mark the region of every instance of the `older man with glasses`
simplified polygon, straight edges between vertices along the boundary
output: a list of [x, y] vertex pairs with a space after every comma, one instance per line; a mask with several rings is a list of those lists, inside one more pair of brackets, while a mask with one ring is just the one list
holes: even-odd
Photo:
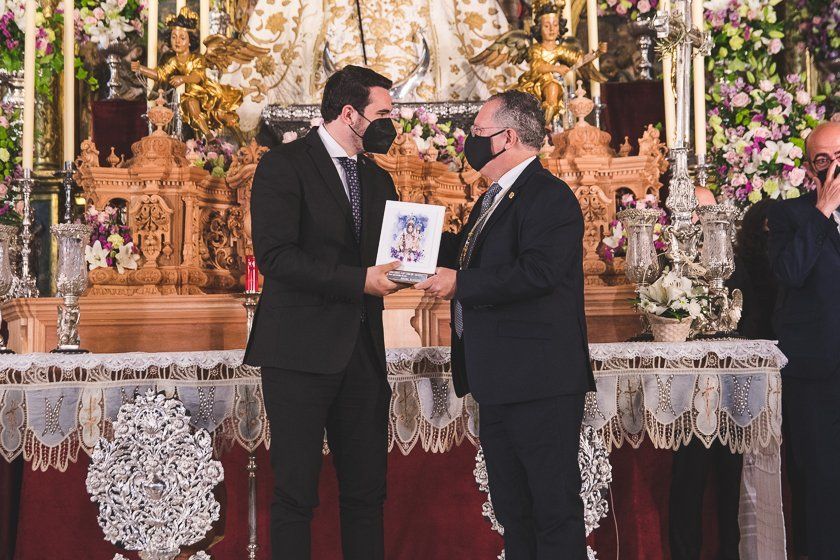
[[456, 392], [461, 397], [469, 391], [480, 405], [480, 434], [496, 516], [504, 526], [505, 553], [508, 560], [586, 560], [586, 548], [580, 473], [577, 460], [585, 393], [595, 387], [589, 360], [583, 298], [582, 243], [583, 221], [580, 207], [570, 187], [543, 168], [537, 156], [545, 134], [543, 112], [536, 97], [517, 91], [509, 91], [492, 96], [478, 113], [464, 148], [468, 163], [488, 179], [488, 190], [476, 203], [459, 237], [448, 236], [441, 249], [441, 267], [432, 278], [416, 286], [430, 294], [452, 301], [452, 369]]
[[774, 315], [774, 325], [781, 349], [790, 361], [782, 372], [783, 393], [794, 456], [804, 470], [809, 560], [840, 559], [840, 551], [835, 534], [840, 523], [840, 377], [840, 177], [840, 123], [832, 122], [817, 126], [806, 141], [806, 171], [817, 184], [816, 190], [801, 197], [776, 204], [769, 213], [771, 263], [779, 282], [779, 292]]

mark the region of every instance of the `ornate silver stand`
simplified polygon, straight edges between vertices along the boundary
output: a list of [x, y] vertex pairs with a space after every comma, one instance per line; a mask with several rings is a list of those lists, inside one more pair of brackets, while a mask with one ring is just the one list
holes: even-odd
[[601, 117], [603, 109], [606, 107], [606, 104], [602, 103], [601, 97], [602, 96], [598, 95], [593, 97], [594, 107], [593, 113], [594, 115], [594, 124], [596, 128], [601, 129]]
[[51, 231], [58, 243], [58, 268], [56, 284], [57, 294], [64, 298], [58, 309], [58, 322], [57, 326], [58, 346], [52, 351], [59, 353], [85, 353], [88, 351], [81, 349], [78, 328], [80, 312], [79, 305], [79, 298], [88, 285], [87, 267], [85, 261], [84, 248], [90, 235], [90, 226], [83, 224], [64, 223], [53, 225]]
[[66, 223], [70, 223], [72, 219], [73, 193], [73, 188], [75, 184], [73, 176], [75, 169], [73, 161], [65, 161], [61, 170], [57, 172], [58, 176], [62, 177], [62, 184], [65, 196], [65, 208], [63, 220]]
[[[14, 282], [11, 266], [10, 250], [9, 246], [11, 241], [17, 234], [17, 227], [9, 225], [0, 225], [0, 300], [5, 300], [9, 295]], [[0, 335], [0, 354], [12, 354], [14, 352], [6, 347], [6, 342]]]
[[109, 70], [109, 78], [106, 84], [106, 99], [117, 99], [119, 96], [120, 88], [122, 84], [119, 75], [120, 58], [115, 52], [111, 52], [106, 55], [106, 64]]
[[[151, 389], [134, 401], [122, 405], [114, 425], [115, 438], [111, 442], [101, 437], [95, 446], [86, 481], [87, 490], [92, 500], [99, 503], [99, 522], [106, 540], [121, 544], [126, 550], [138, 550], [141, 560], [173, 560], [180, 553], [180, 548], [200, 541], [219, 517], [220, 506], [212, 491], [224, 479], [221, 462], [212, 458], [213, 447], [210, 434], [201, 428], [191, 434], [189, 417], [183, 404], [176, 399], [166, 399], [163, 394], [155, 394]], [[201, 552], [193, 556], [191, 560], [208, 559], [207, 553]]]
[[[259, 547], [257, 540], [257, 483], [256, 476], [257, 466], [255, 453], [249, 453], [247, 468], [246, 469], [248, 473], [248, 521], [249, 539], [247, 548], [248, 560], [256, 560]], [[246, 312], [247, 337], [250, 337], [255, 311], [260, 296], [260, 292], [245, 291], [242, 295], [243, 302]]]
[[35, 181], [32, 177], [32, 170], [28, 168], [23, 168], [23, 175], [17, 182], [17, 187], [22, 196], [23, 204], [23, 211], [21, 231], [21, 275], [17, 282], [16, 290], [14, 296], [22, 298], [31, 298], [39, 296], [36, 280], [31, 270], [32, 234], [32, 219], [31, 196]]
[[[692, 27], [689, 0], [675, 0], [672, 13], [661, 13], [651, 20], [635, 23], [655, 30], [662, 41], [658, 48], [673, 55], [676, 111], [675, 143], [671, 151], [672, 174], [666, 206], [671, 210], [671, 224], [664, 228], [663, 235], [669, 246], [665, 256], [678, 276], [690, 278], [705, 289], [709, 298], [703, 317], [694, 324], [693, 332], [711, 335], [734, 331], [740, 317], [741, 293], [736, 289], [731, 296], [723, 283], [734, 271], [732, 240], [737, 211], [733, 204], [721, 204], [698, 208], [694, 182], [689, 172], [689, 144], [691, 95], [692, 59], [695, 50], [705, 55], [710, 50], [711, 40], [707, 33]], [[632, 227], [635, 214], [627, 212], [620, 217], [628, 233], [628, 255], [626, 269], [629, 280], [639, 283], [648, 276], [639, 272], [650, 265], [648, 255], [635, 255], [631, 260], [630, 247], [652, 245], [652, 228]], [[699, 154], [695, 171], [697, 182], [705, 185], [707, 169], [704, 154]], [[703, 227], [694, 224], [695, 212]]]

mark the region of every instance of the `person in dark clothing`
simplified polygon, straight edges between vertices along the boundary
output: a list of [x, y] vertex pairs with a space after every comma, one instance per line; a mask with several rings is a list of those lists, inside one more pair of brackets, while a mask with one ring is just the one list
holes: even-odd
[[[702, 546], [702, 506], [706, 479], [713, 468], [717, 473], [719, 545], [717, 557], [724, 560], [738, 560], [740, 535], [738, 518], [742, 456], [731, 452], [729, 448], [716, 442], [708, 449], [697, 438], [674, 453], [670, 500], [670, 536], [672, 560], [696, 560], [700, 558]], [[767, 211], [776, 200], [766, 199], [751, 206], [745, 216], [737, 237], [735, 249], [735, 271], [726, 284], [731, 289], [740, 289], [743, 295], [743, 308], [737, 331], [748, 339], [775, 339], [771, 322], [776, 293], [776, 283], [771, 270], [767, 244], [768, 235]]]

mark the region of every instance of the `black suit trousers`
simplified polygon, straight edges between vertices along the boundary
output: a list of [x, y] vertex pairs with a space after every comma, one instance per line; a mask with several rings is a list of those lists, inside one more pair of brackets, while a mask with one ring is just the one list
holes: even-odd
[[583, 518], [583, 504], [580, 497], [581, 479], [578, 461], [579, 442], [585, 394], [574, 394], [510, 404], [480, 406], [480, 438], [485, 457], [493, 506], [498, 520], [504, 527], [505, 554], [507, 560], [586, 560], [585, 528]]
[[840, 457], [840, 376], [835, 375], [823, 380], [792, 378], [783, 374], [783, 404], [786, 415], [783, 420], [789, 423], [790, 433], [790, 442], [797, 465], [802, 466], [806, 499], [806, 509], [807, 543], [809, 560], [840, 560], [840, 547], [837, 543], [837, 529], [840, 524]]
[[382, 560], [384, 556], [383, 509], [386, 494], [387, 418], [391, 391], [376, 355], [367, 325], [362, 324], [350, 362], [344, 370], [336, 374], [317, 374], [262, 367], [262, 384], [266, 410], [271, 430], [270, 456], [275, 478], [274, 496], [271, 509], [271, 539], [273, 560], [309, 560], [311, 556], [310, 522], [318, 502], [318, 485], [325, 429], [339, 484], [339, 499], [343, 556], [347, 560]]
[[740, 536], [739, 518], [740, 492], [743, 455], [733, 454], [729, 448], [716, 441], [708, 450], [701, 441], [695, 438], [674, 452], [669, 502], [669, 540], [672, 560], [700, 560], [702, 545], [702, 525], [703, 503], [707, 480], [711, 471], [715, 469], [717, 476], [717, 514], [719, 543], [716, 557], [720, 560], [738, 560]]

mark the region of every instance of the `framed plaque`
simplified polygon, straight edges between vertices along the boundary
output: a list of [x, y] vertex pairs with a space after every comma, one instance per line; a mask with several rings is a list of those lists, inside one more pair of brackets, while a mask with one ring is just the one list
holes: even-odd
[[394, 282], [412, 284], [420, 282], [435, 273], [440, 246], [445, 210], [444, 206], [430, 205], [389, 200], [386, 204], [376, 261], [377, 265], [386, 264], [397, 260], [402, 263], [398, 269], [388, 273], [388, 278]]

